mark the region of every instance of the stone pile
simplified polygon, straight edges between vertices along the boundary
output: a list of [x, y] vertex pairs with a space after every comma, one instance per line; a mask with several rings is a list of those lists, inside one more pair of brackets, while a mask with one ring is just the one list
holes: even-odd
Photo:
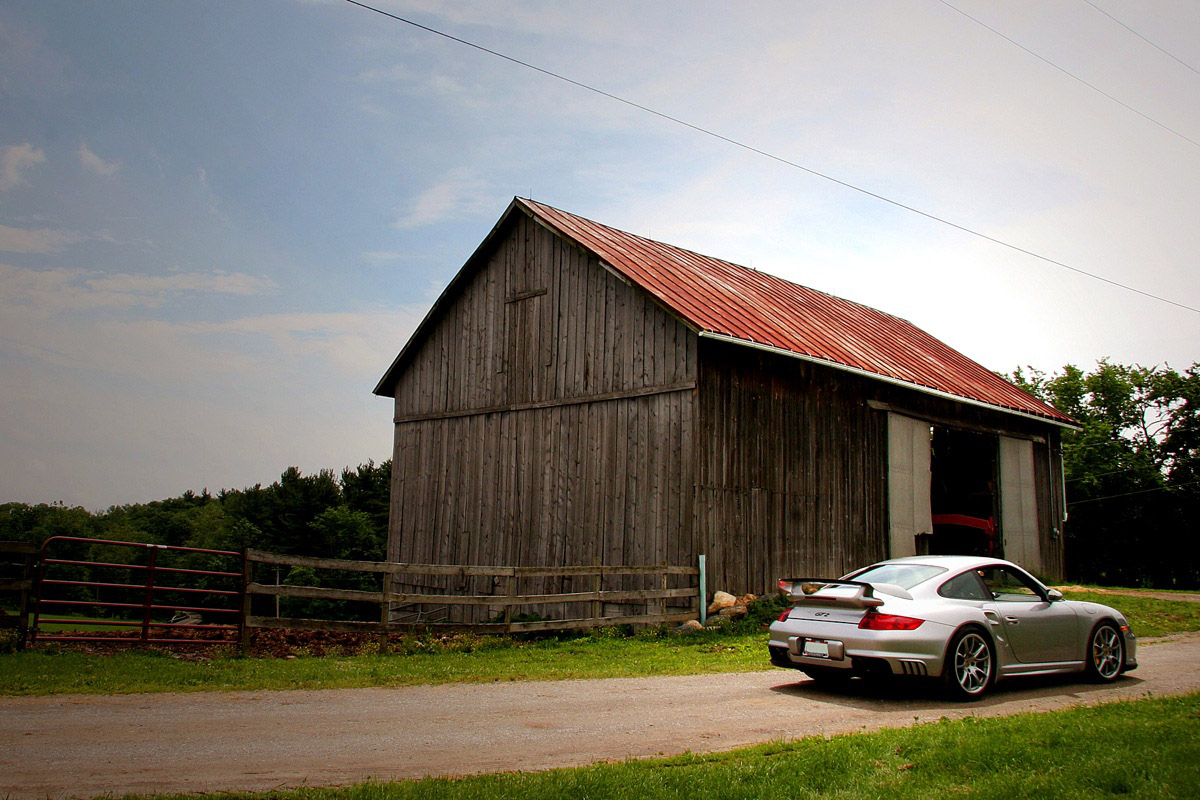
[[[718, 591], [713, 594], [713, 599], [707, 610], [708, 617], [718, 617], [730, 620], [739, 619], [747, 615], [749, 605], [757, 599], [756, 595], [749, 593], [739, 596], [723, 591]], [[681, 633], [704, 630], [704, 626], [697, 620], [690, 620], [676, 627], [676, 632]]]

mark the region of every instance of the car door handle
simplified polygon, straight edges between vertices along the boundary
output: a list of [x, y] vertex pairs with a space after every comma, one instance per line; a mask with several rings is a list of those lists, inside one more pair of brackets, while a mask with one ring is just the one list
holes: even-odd
[[1020, 620], [1018, 617], [1010, 616], [1005, 616], [1005, 620], [1006, 622], [1014, 625], [1019, 624]]

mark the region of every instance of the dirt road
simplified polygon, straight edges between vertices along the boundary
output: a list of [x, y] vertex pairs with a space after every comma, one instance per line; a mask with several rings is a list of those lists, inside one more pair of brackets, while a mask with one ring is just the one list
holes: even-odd
[[965, 715], [993, 716], [1200, 690], [1200, 633], [1142, 646], [1139, 669], [1107, 688], [1060, 678], [1003, 683], [986, 701], [971, 705], [948, 704], [929, 690], [888, 690], [858, 685], [839, 692], [821, 690], [797, 672], [781, 670], [726, 675], [318, 691], [286, 691], [0, 699], [0, 796], [18, 800], [51, 797], [93, 797], [104, 793], [147, 792], [248, 791], [303, 785], [337, 785], [365, 780], [549, 768], [631, 757], [720, 750], [772, 740], [894, 726]]

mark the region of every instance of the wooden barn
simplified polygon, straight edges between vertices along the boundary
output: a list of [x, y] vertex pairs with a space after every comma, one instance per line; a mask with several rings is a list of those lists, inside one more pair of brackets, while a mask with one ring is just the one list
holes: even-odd
[[874, 560], [922, 552], [989, 553], [1009, 558], [1050, 579], [1062, 577], [1064, 502], [1059, 434], [1073, 422], [903, 319], [756, 271], [617, 230], [530, 200], [516, 199], [448, 286], [374, 390], [396, 400], [389, 559], [403, 562], [527, 566], [562, 565], [692, 564], [706, 553], [710, 589], [761, 593], [783, 576], [835, 576]]

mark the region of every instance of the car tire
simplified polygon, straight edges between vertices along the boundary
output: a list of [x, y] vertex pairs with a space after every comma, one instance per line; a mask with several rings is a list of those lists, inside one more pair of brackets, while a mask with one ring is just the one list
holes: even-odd
[[958, 701], [972, 701], [981, 698], [994, 684], [997, 672], [997, 660], [995, 648], [988, 633], [979, 627], [969, 626], [958, 631], [952, 639], [946, 653], [942, 677], [950, 697]]
[[1086, 658], [1086, 673], [1092, 681], [1103, 683], [1115, 681], [1123, 673], [1125, 658], [1125, 644], [1120, 632], [1113, 623], [1107, 621], [1097, 624], [1089, 636]]
[[818, 667], [810, 667], [801, 669], [807, 676], [820, 686], [833, 688], [846, 685], [852, 676], [850, 669]]

